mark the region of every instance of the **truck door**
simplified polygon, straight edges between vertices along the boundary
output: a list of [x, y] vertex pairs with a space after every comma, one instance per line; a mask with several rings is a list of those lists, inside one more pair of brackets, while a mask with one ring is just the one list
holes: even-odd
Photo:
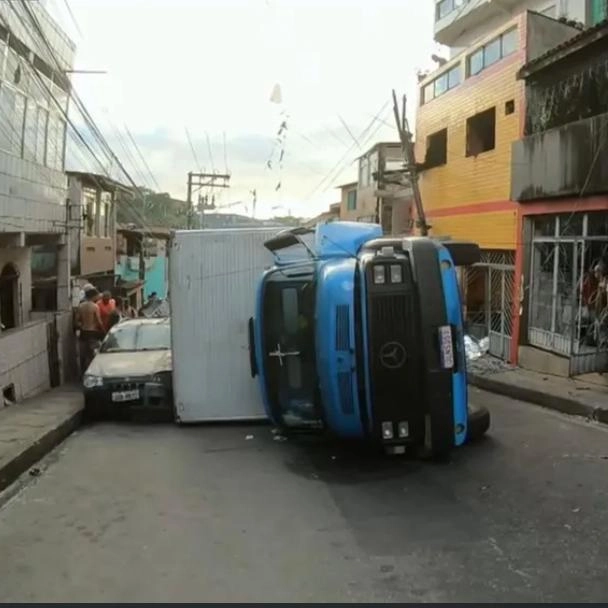
[[306, 428], [320, 426], [320, 418], [317, 402], [317, 378], [315, 368], [314, 316], [314, 282], [310, 279], [303, 280], [277, 279], [268, 282], [265, 288], [264, 301], [264, 354], [267, 376], [268, 396], [274, 412], [275, 418], [287, 427], [296, 428]]

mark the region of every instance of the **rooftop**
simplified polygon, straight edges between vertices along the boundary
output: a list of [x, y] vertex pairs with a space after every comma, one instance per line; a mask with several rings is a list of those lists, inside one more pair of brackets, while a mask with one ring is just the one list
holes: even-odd
[[561, 60], [576, 53], [580, 50], [608, 36], [608, 19], [600, 22], [594, 26], [586, 29], [575, 35], [564, 42], [550, 49], [536, 58], [522, 66], [517, 75], [518, 79], [525, 79], [539, 72]]

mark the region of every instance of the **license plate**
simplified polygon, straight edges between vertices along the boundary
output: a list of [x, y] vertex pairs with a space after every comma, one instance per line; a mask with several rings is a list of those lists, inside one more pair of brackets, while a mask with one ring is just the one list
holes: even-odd
[[440, 355], [441, 359], [441, 364], [444, 369], [452, 369], [454, 366], [454, 358], [452, 334], [452, 330], [450, 326], [441, 326], [439, 329]]
[[116, 392], [112, 393], [112, 401], [117, 402], [122, 402], [131, 401], [139, 399], [140, 395], [139, 390], [132, 390], [130, 391], [126, 391]]

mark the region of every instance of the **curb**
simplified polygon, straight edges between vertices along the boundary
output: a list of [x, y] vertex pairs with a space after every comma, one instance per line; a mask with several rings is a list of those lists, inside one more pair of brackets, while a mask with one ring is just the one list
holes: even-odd
[[73, 432], [80, 425], [82, 418], [82, 410], [79, 409], [61, 422], [59, 425], [51, 429], [29, 446], [5, 464], [0, 470], [0, 493], [14, 482], [33, 465], [39, 461]]
[[539, 390], [519, 386], [489, 377], [473, 373], [468, 373], [468, 383], [478, 388], [506, 396], [515, 399], [528, 402], [566, 414], [580, 416], [608, 424], [608, 410], [588, 405], [569, 397], [558, 396], [545, 393]]

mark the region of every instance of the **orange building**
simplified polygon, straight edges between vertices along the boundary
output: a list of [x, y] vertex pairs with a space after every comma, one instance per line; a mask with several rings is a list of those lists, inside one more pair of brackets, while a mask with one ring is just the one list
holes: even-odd
[[482, 263], [467, 272], [463, 279], [469, 331], [478, 337], [489, 337], [490, 352], [505, 359], [512, 359], [511, 346], [515, 260], [518, 238], [518, 204], [511, 200], [511, 145], [522, 136], [525, 111], [524, 83], [516, 78], [519, 69], [529, 60], [572, 35], [572, 28], [546, 16], [525, 10], [501, 25], [455, 56], [420, 82], [420, 94], [416, 125], [416, 157], [420, 165], [420, 191], [432, 236], [476, 241], [482, 249]]

